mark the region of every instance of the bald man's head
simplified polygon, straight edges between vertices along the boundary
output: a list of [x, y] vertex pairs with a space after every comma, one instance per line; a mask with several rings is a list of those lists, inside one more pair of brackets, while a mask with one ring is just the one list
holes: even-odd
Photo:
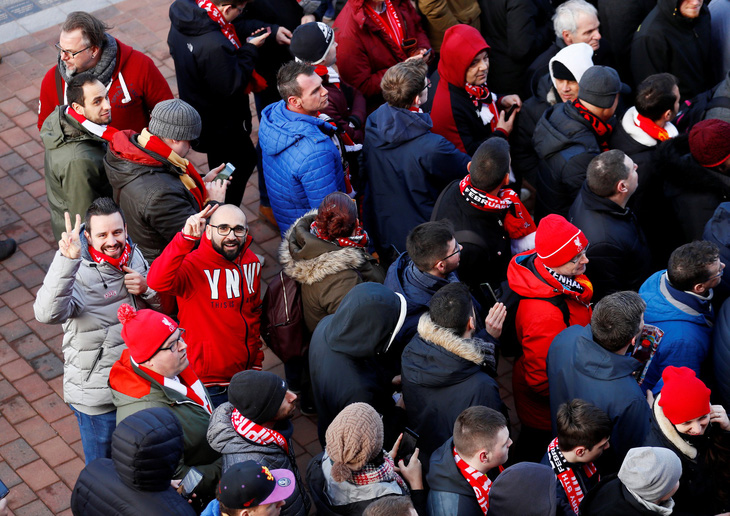
[[206, 235], [210, 240], [214, 249], [225, 258], [230, 261], [235, 260], [243, 250], [247, 240], [248, 232], [248, 226], [246, 217], [240, 208], [229, 204], [227, 205], [221, 205], [213, 214], [206, 229]]

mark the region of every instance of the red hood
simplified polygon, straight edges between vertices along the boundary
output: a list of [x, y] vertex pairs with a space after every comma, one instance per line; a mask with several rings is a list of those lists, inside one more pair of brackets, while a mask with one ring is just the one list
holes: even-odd
[[[543, 279], [539, 278], [533, 270], [524, 265], [530, 255], [535, 253], [533, 249], [516, 255], [510, 262], [507, 273], [507, 278], [510, 286], [514, 292], [522, 296], [533, 298], [546, 298], [561, 295], [558, 291], [546, 282], [547, 277]], [[535, 257], [538, 262], [539, 258]]]
[[158, 166], [163, 164], [133, 144], [130, 140], [137, 133], [132, 130], [124, 130], [115, 133], [109, 145], [109, 150], [118, 158], [147, 166]]
[[441, 59], [438, 65], [438, 70], [440, 78], [455, 86], [463, 87], [465, 83], [466, 72], [478, 53], [490, 48], [478, 30], [468, 25], [460, 24], [451, 27], [446, 31], [441, 49]]

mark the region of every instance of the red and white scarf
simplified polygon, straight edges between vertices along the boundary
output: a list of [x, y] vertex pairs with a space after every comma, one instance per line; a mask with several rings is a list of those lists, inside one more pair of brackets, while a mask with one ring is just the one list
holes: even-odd
[[[209, 17], [219, 25], [223, 34], [233, 45], [236, 50], [241, 49], [241, 44], [236, 32], [234, 25], [230, 22], [226, 21], [218, 7], [209, 0], [197, 0], [197, 5], [206, 11]], [[253, 69], [249, 83], [246, 89], [246, 93], [257, 92], [263, 91], [267, 85], [266, 80]]]
[[352, 235], [345, 237], [339, 237], [332, 240], [327, 240], [322, 236], [315, 220], [310, 226], [310, 233], [323, 240], [330, 241], [341, 247], [346, 247], [365, 248], [368, 243], [368, 236], [362, 225], [358, 223], [353, 231]]
[[357, 485], [367, 485], [380, 482], [390, 482], [395, 481], [405, 493], [409, 492], [407, 485], [401, 476], [395, 471], [394, 462], [392, 458], [387, 453], [383, 453], [383, 463], [379, 465], [368, 463], [360, 470], [352, 473], [352, 477], [348, 482]]
[[516, 192], [508, 188], [503, 188], [498, 192], [498, 196], [494, 196], [473, 186], [471, 182], [470, 173], [461, 180], [459, 185], [460, 191], [466, 201], [479, 210], [487, 212], [494, 211], [507, 211], [504, 221], [504, 227], [511, 239], [521, 238], [535, 232], [536, 228], [532, 217], [522, 204]]
[[281, 448], [288, 454], [289, 452], [289, 445], [283, 435], [276, 431], [262, 426], [247, 418], [241, 414], [235, 407], [232, 412], [231, 419], [232, 424], [236, 432], [245, 439], [258, 444], [265, 445], [275, 445]]
[[657, 125], [653, 121], [637, 112], [634, 117], [634, 122], [636, 126], [649, 136], [659, 141], [665, 141], [671, 138], [667, 130]]
[[127, 266], [131, 255], [131, 246], [126, 242], [122, 255], [116, 259], [98, 251], [89, 244], [89, 251], [92, 258], [96, 263], [101, 264], [106, 262], [118, 269], [121, 270], [123, 266]]
[[90, 133], [99, 137], [108, 142], [110, 142], [114, 135], [119, 130], [107, 125], [102, 125], [92, 122], [68, 106], [65, 112], [66, 115], [69, 116], [75, 120]]
[[398, 13], [390, 0], [385, 0], [385, 12], [381, 14], [376, 11], [368, 2], [365, 2], [363, 7], [366, 14], [381, 30], [385, 32], [398, 47], [402, 48], [405, 37], [404, 29]]
[[198, 209], [202, 210], [208, 197], [207, 191], [202, 178], [190, 161], [179, 156], [160, 138], [152, 134], [145, 128], [138, 137], [137, 141], [142, 147], [151, 151], [163, 157], [185, 172], [180, 178], [185, 187], [194, 197], [198, 205]]
[[[493, 95], [489, 90], [486, 83], [480, 86], [468, 83], [465, 83], [464, 87], [477, 110], [485, 126], [488, 122], [493, 132], [496, 128], [499, 120], [499, 115]], [[481, 114], [482, 107], [486, 107], [489, 113], [486, 117]]]
[[208, 399], [204, 386], [193, 370], [190, 365], [185, 369], [174, 379], [163, 376], [156, 372], [139, 364], [134, 363], [139, 369], [149, 376], [157, 383], [178, 392], [202, 407], [212, 416], [212, 407]]
[[[452, 451], [456, 465], [462, 475], [467, 481], [474, 491], [478, 502], [484, 514], [487, 514], [489, 506], [489, 492], [493, 483], [486, 474], [480, 472], [466, 463], [458, 454], [454, 446]], [[505, 469], [501, 466], [499, 466], [500, 473]]]
[[[578, 514], [580, 504], [585, 496], [577, 478], [569, 463], [565, 458], [558, 446], [558, 438], [556, 437], [548, 447], [548, 458], [551, 466], [558, 479], [561, 483], [570, 503], [571, 508]], [[593, 462], [583, 464], [584, 471], [588, 479], [597, 473], [597, 469]], [[600, 474], [598, 478], [600, 481]]]

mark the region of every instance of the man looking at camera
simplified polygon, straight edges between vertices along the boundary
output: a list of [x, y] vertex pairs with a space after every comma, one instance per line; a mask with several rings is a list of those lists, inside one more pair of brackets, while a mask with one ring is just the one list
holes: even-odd
[[149, 282], [159, 291], [176, 296], [179, 310], [179, 320], [182, 326], [188, 329], [187, 339], [192, 367], [209, 390], [215, 406], [228, 401], [227, 388], [232, 376], [239, 371], [250, 369], [262, 370], [263, 354], [260, 342], [260, 324], [261, 304], [260, 283], [261, 263], [249, 247], [251, 243], [246, 216], [238, 207], [232, 205], [206, 206], [202, 211], [188, 218], [183, 229], [173, 239], [150, 269]]

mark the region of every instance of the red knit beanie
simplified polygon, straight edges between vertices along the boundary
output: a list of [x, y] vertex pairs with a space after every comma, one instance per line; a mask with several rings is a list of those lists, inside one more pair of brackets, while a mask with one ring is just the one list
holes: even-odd
[[686, 367], [679, 367], [669, 366], [664, 369], [662, 376], [664, 383], [658, 403], [662, 408], [665, 415], [673, 425], [677, 425], [700, 417], [710, 413], [710, 391], [701, 380], [697, 378], [693, 370]]
[[122, 304], [118, 310], [118, 318], [123, 326], [121, 335], [129, 350], [131, 356], [137, 364], [143, 363], [153, 356], [169, 337], [178, 327], [177, 323], [170, 317], [150, 309], [136, 310], [128, 304]]
[[704, 167], [710, 168], [718, 166], [730, 158], [730, 123], [717, 119], [708, 119], [698, 123], [690, 129], [689, 140], [690, 151], [692, 155], [698, 163]]
[[550, 214], [542, 219], [538, 226], [535, 237], [535, 246], [538, 256], [547, 267], [558, 267], [564, 265], [586, 249], [588, 241], [583, 232], [560, 215]]

